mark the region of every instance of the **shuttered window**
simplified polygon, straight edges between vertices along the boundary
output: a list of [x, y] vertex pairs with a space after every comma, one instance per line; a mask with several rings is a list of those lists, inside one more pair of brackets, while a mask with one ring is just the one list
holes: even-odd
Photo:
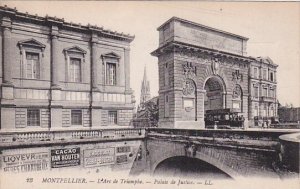
[[117, 124], [117, 111], [109, 111], [108, 114], [108, 121], [109, 125], [113, 125]]
[[71, 125], [82, 125], [82, 110], [71, 110]]
[[109, 85], [116, 85], [116, 64], [114, 63], [107, 63], [106, 68], [106, 84]]
[[40, 110], [38, 109], [28, 109], [27, 112], [27, 126], [40, 126]]
[[70, 58], [69, 75], [68, 74], [69, 78], [68, 77], [69, 81], [70, 82], [81, 82], [81, 59], [77, 58]]
[[31, 79], [39, 79], [40, 75], [39, 71], [40, 69], [40, 67], [39, 54], [37, 53], [26, 52], [26, 78]]

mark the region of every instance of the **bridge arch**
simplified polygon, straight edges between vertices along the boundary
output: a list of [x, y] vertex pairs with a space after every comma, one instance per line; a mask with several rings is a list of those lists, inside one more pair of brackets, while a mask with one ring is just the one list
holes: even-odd
[[[161, 152], [161, 148], [155, 145], [156, 146], [151, 147], [150, 151], [152, 152], [150, 155], [150, 170], [151, 174], [155, 174], [154, 173], [160, 163], [167, 159], [174, 157], [183, 156], [188, 157], [185, 150], [184, 149], [184, 144], [168, 142], [166, 142], [165, 144], [164, 142], [165, 147], [164, 149], [164, 153]], [[230, 176], [230, 177], [234, 179], [238, 177], [241, 177], [233, 168], [228, 166], [225, 162], [220, 161], [219, 159], [206, 154], [198, 150], [197, 150], [194, 156], [193, 157], [206, 163], [210, 164], [221, 171]], [[157, 143], [157, 141], [152, 141], [153, 143]]]
[[189, 157], [185, 156], [174, 156], [166, 159], [158, 163], [154, 170], [153, 174], [156, 175], [172, 176], [194, 178], [204, 178], [225, 179], [232, 179], [232, 175], [231, 177], [226, 171], [222, 170], [223, 168], [216, 167], [216, 166], [209, 163], [198, 158]]

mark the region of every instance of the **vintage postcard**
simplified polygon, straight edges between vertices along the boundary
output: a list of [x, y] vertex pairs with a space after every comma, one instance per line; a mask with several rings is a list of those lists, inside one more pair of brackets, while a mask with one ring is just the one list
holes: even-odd
[[211, 2], [189, 1], [7, 1], [0, 1], [0, 189], [29, 188], [33, 189], [106, 188], [208, 188], [271, 189], [280, 188], [299, 189], [300, 119], [300, 2]]

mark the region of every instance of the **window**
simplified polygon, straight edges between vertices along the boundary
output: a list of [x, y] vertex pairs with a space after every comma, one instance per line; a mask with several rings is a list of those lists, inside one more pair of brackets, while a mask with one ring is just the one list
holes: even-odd
[[164, 109], [165, 107], [165, 111], [164, 114], [165, 112], [165, 117], [169, 117], [169, 112], [170, 114], [169, 109], [169, 98], [167, 94], [165, 96], [165, 105]]
[[103, 72], [104, 70], [103, 77], [105, 85], [118, 85], [119, 83], [119, 78], [117, 78], [117, 76], [119, 69], [119, 61], [121, 57], [115, 53], [114, 52], [110, 52], [112, 53], [109, 53], [101, 55], [103, 63]]
[[270, 81], [274, 81], [274, 75], [272, 71], [270, 74]]
[[261, 116], [265, 117], [266, 115], [267, 117], [266, 112], [266, 107], [265, 104], [262, 108], [261, 112]]
[[267, 88], [265, 87], [263, 88], [263, 92], [262, 96], [267, 97]]
[[270, 97], [274, 97], [274, 89], [271, 88], [269, 91], [269, 95]]
[[26, 52], [26, 78], [31, 79], [38, 79], [40, 74], [39, 73], [40, 68], [39, 61], [39, 54], [37, 53], [32, 53]]
[[45, 45], [32, 38], [33, 39], [28, 39], [17, 42], [20, 50], [20, 58], [21, 76], [22, 78], [33, 79], [43, 79], [43, 74], [41, 73], [42, 63], [44, 53], [44, 49], [47, 47]]
[[69, 72], [68, 77], [68, 81], [71, 82], [81, 82], [81, 59], [77, 58], [70, 58]]
[[111, 63], [107, 62], [106, 69], [106, 84], [109, 85], [116, 85], [116, 65], [115, 63]]
[[165, 83], [165, 86], [168, 86], [169, 84], [169, 76], [168, 63], [166, 63], [164, 70], [164, 75], [165, 81], [164, 85]]
[[265, 79], [266, 81], [267, 77], [267, 70], [265, 68], [263, 71], [263, 79]]
[[85, 81], [85, 78], [82, 71], [85, 66], [84, 64], [85, 62], [85, 57], [86, 51], [83, 49], [77, 46], [74, 46], [66, 48], [62, 51], [64, 51], [66, 63], [65, 65], [66, 65], [65, 81], [72, 82], [80, 82]]
[[253, 72], [254, 78], [258, 78], [258, 68], [256, 67], [254, 67], [254, 74]]
[[254, 86], [254, 97], [258, 97], [259, 96], [258, 87], [259, 86]]
[[113, 125], [117, 124], [117, 111], [109, 111], [108, 114], [108, 123], [109, 125]]
[[269, 111], [269, 116], [274, 116], [274, 108], [272, 106]]
[[40, 110], [38, 109], [28, 109], [27, 112], [27, 126], [40, 126]]
[[71, 125], [82, 125], [82, 111], [80, 110], [71, 110]]
[[258, 107], [259, 106], [255, 105], [254, 110], [254, 116], [258, 116]]

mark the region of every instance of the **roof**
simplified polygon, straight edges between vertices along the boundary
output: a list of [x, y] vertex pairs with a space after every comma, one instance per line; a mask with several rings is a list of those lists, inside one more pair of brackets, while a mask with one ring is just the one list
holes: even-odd
[[62, 25], [64, 27], [72, 29], [87, 30], [94, 31], [100, 33], [105, 36], [110, 37], [116, 38], [120, 40], [124, 40], [129, 42], [133, 41], [133, 40], [135, 36], [133, 35], [121, 33], [116, 31], [112, 31], [108, 29], [104, 29], [103, 26], [99, 27], [96, 25], [89, 25], [91, 24], [86, 25], [82, 25], [79, 23], [67, 22], [62, 18], [52, 17], [47, 15], [44, 17], [36, 15], [38, 14], [33, 15], [26, 12], [27, 13], [20, 12], [19, 13], [15, 6], [15, 8], [11, 8], [4, 5], [5, 6], [0, 6], [0, 13], [1, 13], [12, 16], [16, 18], [21, 18], [30, 20], [34, 22], [41, 22], [44, 24], [50, 23], [54, 23], [58, 25]]
[[259, 62], [261, 62], [269, 65], [278, 66], [278, 65], [274, 63], [270, 57], [266, 56], [267, 57], [250, 57]]
[[176, 17], [172, 17], [156, 29], [159, 30], [165, 26], [167, 24], [171, 22], [176, 20], [177, 21], [186, 23], [199, 27], [207, 29], [213, 31], [220, 33], [221, 33], [232, 36], [245, 40], [248, 40], [249, 38], [239, 35], [228, 32], [214, 28], [204, 25], [194, 22], [180, 18]]

